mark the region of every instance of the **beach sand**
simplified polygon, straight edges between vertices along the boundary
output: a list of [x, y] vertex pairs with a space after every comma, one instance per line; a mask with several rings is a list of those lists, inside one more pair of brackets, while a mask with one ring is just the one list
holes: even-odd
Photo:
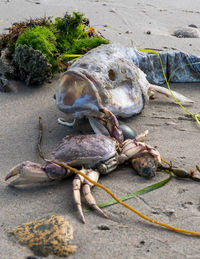
[[[65, 216], [70, 221], [74, 228], [74, 242], [77, 246], [77, 252], [69, 258], [79, 259], [140, 258], [200, 258], [199, 251], [199, 238], [179, 234], [148, 223], [118, 204], [104, 209], [110, 219], [105, 219], [94, 212], [86, 213], [86, 224], [81, 223], [72, 198], [72, 178], [50, 184], [21, 188], [9, 188], [4, 180], [6, 175], [12, 167], [21, 162], [27, 160], [38, 162], [42, 162], [37, 152], [38, 128], [38, 116], [43, 117], [44, 133], [43, 150], [47, 157], [55, 146], [66, 134], [81, 134], [80, 129], [84, 132], [89, 132], [89, 125], [81, 124], [79, 128], [70, 129], [57, 124], [57, 118], [64, 115], [57, 109], [53, 97], [59, 74], [52, 82], [38, 88], [26, 88], [18, 93], [0, 93], [0, 148], [0, 203], [1, 207], [0, 220], [0, 259], [21, 259], [31, 255], [31, 251], [10, 240], [6, 234], [9, 230], [23, 223], [37, 219], [52, 213]], [[74, 0], [65, 1], [41, 0], [30, 1], [20, 0], [0, 0], [0, 32], [15, 22], [31, 17], [52, 16], [63, 16], [66, 12], [79, 11], [85, 13], [92, 25], [108, 25], [108, 27], [97, 27], [105, 37], [113, 42], [117, 42], [140, 49], [146, 48], [163, 49], [177, 49], [199, 55], [199, 39], [183, 38], [177, 38], [170, 35], [170, 31], [177, 27], [193, 24], [199, 26], [200, 4], [198, 0], [191, 1], [183, 0], [171, 1], [165, 0], [161, 1], [127, 0], [122, 1], [104, 0], [88, 1]], [[151, 132], [146, 142], [158, 148], [163, 158], [189, 170], [199, 163], [199, 139], [200, 129], [197, 125], [179, 106], [155, 100], [146, 105], [141, 114], [123, 121], [136, 129], [138, 133], [147, 129]], [[200, 232], [199, 224], [200, 208], [199, 183], [188, 180], [178, 180], [173, 178], [167, 185], [159, 189], [126, 202], [150, 217], [177, 227]], [[145, 187], [167, 177], [164, 173], [159, 173], [152, 180], [146, 180], [134, 174], [133, 170], [128, 167], [122, 167], [112, 173], [100, 178], [100, 182], [111, 190], [119, 197]], [[196, 103], [188, 109], [194, 113], [200, 113], [199, 90], [199, 84], [172, 84], [171, 88], [193, 99]], [[103, 191], [95, 186], [93, 193], [98, 203], [111, 198]], [[106, 225], [110, 230], [100, 230], [102, 225]]]

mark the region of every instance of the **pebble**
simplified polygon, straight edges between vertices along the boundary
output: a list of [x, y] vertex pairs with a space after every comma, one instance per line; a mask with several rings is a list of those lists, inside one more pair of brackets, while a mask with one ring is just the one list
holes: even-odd
[[97, 228], [100, 230], [110, 230], [110, 227], [107, 225], [99, 225]]
[[189, 26], [188, 24], [188, 27], [197, 28], [199, 27], [194, 24], [190, 24]]
[[184, 28], [179, 28], [175, 30], [174, 31], [172, 35], [177, 37], [180, 38], [200, 38], [200, 32], [197, 28], [189, 27], [184, 27], [186, 28], [182, 27]]
[[120, 129], [121, 129], [125, 140], [128, 139], [134, 139], [136, 136], [137, 135], [136, 130], [132, 128], [125, 124], [120, 124]]

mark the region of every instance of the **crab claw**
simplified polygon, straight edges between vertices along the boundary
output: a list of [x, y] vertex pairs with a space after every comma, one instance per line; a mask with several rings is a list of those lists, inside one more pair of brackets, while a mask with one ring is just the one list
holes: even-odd
[[160, 163], [161, 163], [161, 159], [159, 151], [153, 147], [142, 142], [138, 141], [138, 140], [142, 140], [143, 141], [146, 136], [148, 133], [148, 131], [143, 132], [145, 133], [139, 135], [134, 139], [129, 139], [123, 142], [121, 149], [121, 153], [119, 157], [119, 163], [123, 163], [126, 161], [131, 161], [133, 167], [138, 174], [147, 178], [150, 178], [154, 176], [159, 162]]
[[141, 152], [143, 153], [139, 153], [137, 157], [131, 160], [131, 161], [133, 168], [137, 173], [139, 175], [148, 179], [154, 177], [157, 169], [158, 163], [157, 159], [151, 154], [148, 152]]
[[19, 164], [13, 168], [12, 168], [8, 174], [5, 178], [6, 181], [11, 178], [17, 176], [19, 176], [8, 185], [12, 186], [21, 185], [33, 183], [38, 183], [50, 181], [52, 180], [49, 178], [40, 164], [31, 162], [30, 161], [26, 161], [20, 164]]

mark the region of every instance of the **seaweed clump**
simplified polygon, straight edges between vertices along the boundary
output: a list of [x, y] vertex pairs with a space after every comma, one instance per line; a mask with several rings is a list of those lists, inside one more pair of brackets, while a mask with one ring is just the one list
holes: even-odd
[[46, 57], [39, 51], [25, 45], [18, 45], [16, 49], [15, 50], [14, 57], [14, 61], [18, 66], [20, 74], [20, 79], [26, 82], [27, 85], [34, 84], [38, 85], [42, 84], [45, 80], [49, 78], [51, 74], [51, 66], [48, 61]]
[[67, 12], [63, 18], [57, 17], [54, 24], [55, 28], [55, 32], [57, 40], [57, 48], [61, 54], [61, 59], [64, 63], [72, 58], [65, 58], [69, 54], [85, 54], [90, 50], [102, 44], [109, 44], [108, 40], [104, 39], [100, 34], [96, 33], [94, 29], [89, 26], [89, 21], [83, 14], [74, 12], [71, 16]]
[[0, 35], [0, 54], [3, 49], [7, 48], [9, 49], [9, 53], [8, 57], [12, 58], [11, 57], [15, 50], [15, 44], [19, 36], [28, 28], [32, 28], [36, 26], [42, 26], [49, 27], [51, 23], [52, 22], [51, 17], [43, 17], [41, 18], [31, 19], [19, 22], [13, 23], [12, 26], [9, 27], [9, 31], [8, 33], [4, 33]]
[[100, 34], [96, 33], [94, 29], [89, 26], [89, 21], [82, 13], [74, 12], [71, 16], [67, 12], [64, 17], [57, 17], [53, 22], [50, 17], [46, 18], [41, 18], [33, 20], [17, 23], [10, 27], [9, 33], [0, 35], [0, 55], [3, 50], [7, 49], [7, 58], [15, 68], [15, 74], [14, 76], [19, 74], [20, 79], [23, 79], [28, 84], [42, 84], [47, 79], [53, 76], [56, 72], [61, 71], [66, 64], [71, 58], [68, 57], [69, 54], [84, 54], [90, 50], [100, 45], [109, 43], [108, 40], [104, 39]]

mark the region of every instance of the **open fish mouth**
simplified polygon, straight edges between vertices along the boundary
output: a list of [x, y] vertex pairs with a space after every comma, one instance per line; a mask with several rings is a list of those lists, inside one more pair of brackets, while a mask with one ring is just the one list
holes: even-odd
[[112, 84], [114, 80], [109, 78], [109, 73], [107, 79], [99, 79], [100, 76], [91, 75], [85, 70], [81, 69], [74, 69], [66, 72], [62, 77], [57, 87], [56, 96], [56, 103], [58, 108], [65, 113], [70, 114], [75, 118], [90, 117], [100, 117], [100, 109], [106, 108], [117, 116], [126, 117], [130, 117], [133, 113], [133, 109], [135, 114], [140, 113], [143, 108], [144, 104], [144, 97], [142, 92], [140, 88], [134, 88], [132, 80], [127, 79], [120, 82], [116, 82], [117, 87], [109, 87], [108, 84], [110, 82], [104, 82], [110, 80]]
[[87, 75], [77, 71], [67, 71], [60, 80], [59, 84], [57, 85], [56, 98], [56, 104], [59, 109], [65, 113], [69, 113], [76, 118], [80, 118], [84, 116], [91, 116], [98, 117], [100, 113], [99, 109], [101, 108], [101, 101], [98, 92], [96, 88], [95, 83], [90, 80]]

